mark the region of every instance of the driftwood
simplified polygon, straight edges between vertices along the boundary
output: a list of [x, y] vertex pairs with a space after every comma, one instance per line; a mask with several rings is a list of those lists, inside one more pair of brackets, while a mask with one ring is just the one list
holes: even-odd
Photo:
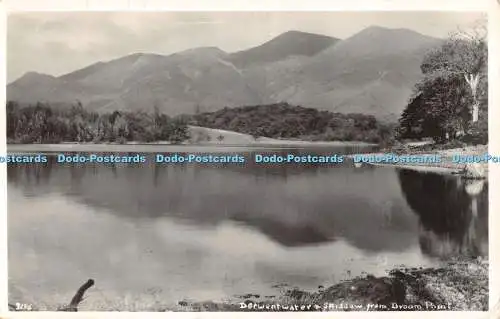
[[93, 283], [95, 283], [93, 279], [90, 279], [79, 288], [69, 304], [69, 305], [59, 309], [57, 310], [60, 311], [77, 312], [78, 310], [78, 306], [83, 299], [85, 292], [95, 284]]
[[[57, 311], [61, 311], [76, 312], [78, 311], [78, 306], [81, 302], [83, 299], [85, 292], [95, 284], [94, 279], [90, 279], [79, 288], [69, 304], [63, 307], [57, 309]], [[9, 303], [8, 305], [9, 309], [9, 311], [24, 311], [35, 310], [36, 312], [36, 309], [20, 309], [14, 305]]]

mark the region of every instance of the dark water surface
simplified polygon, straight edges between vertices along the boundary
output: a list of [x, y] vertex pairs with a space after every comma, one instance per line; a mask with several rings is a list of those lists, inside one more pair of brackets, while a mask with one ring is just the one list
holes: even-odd
[[[149, 163], [143, 164], [57, 164], [52, 156], [47, 164], [10, 165], [8, 171], [9, 272], [11, 302], [33, 302], [50, 305], [68, 302], [79, 286], [89, 278], [95, 279], [96, 287], [85, 307], [95, 310], [100, 302], [112, 307], [140, 310], [158, 304], [174, 304], [180, 300], [220, 300], [243, 294], [276, 295], [280, 284], [312, 290], [365, 272], [380, 276], [392, 268], [403, 264], [409, 267], [436, 266], [455, 256], [488, 255], [488, 184], [483, 182], [467, 183], [457, 177], [424, 173], [387, 167], [355, 167], [350, 162], [328, 165], [197, 164], [175, 165]], [[336, 148], [333, 152], [350, 153], [354, 149]], [[311, 150], [302, 149], [294, 153], [310, 154]], [[250, 160], [253, 151], [242, 153]], [[332, 152], [332, 148], [314, 153]]]

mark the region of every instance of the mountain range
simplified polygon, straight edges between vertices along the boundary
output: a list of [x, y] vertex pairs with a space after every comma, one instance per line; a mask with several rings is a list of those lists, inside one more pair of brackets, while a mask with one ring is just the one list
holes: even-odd
[[88, 109], [100, 112], [119, 110], [152, 110], [155, 106], [168, 115], [215, 111], [222, 108], [282, 102], [341, 113], [361, 113], [373, 115], [380, 119], [396, 120], [404, 108], [415, 84], [421, 78], [420, 63], [428, 50], [439, 45], [442, 40], [417, 33], [407, 29], [391, 29], [371, 26], [343, 40], [327, 36], [296, 31], [288, 31], [259, 46], [233, 53], [228, 53], [216, 47], [206, 47], [196, 48], [169, 55], [137, 53], [106, 62], [98, 62], [82, 69], [58, 77], [34, 72], [29, 72], [7, 86], [7, 99], [23, 103], [47, 102], [58, 104], [71, 104], [78, 100]]

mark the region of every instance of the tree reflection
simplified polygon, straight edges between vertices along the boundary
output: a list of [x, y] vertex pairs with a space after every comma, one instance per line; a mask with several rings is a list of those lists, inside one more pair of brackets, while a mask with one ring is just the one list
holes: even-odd
[[[55, 157], [49, 157], [49, 163], [8, 165], [8, 180], [29, 195], [51, 193], [71, 195], [72, 199], [89, 207], [102, 208], [123, 218], [142, 219], [169, 218], [180, 219], [203, 226], [218, 225], [229, 220], [258, 230], [285, 247], [325, 243], [340, 238], [361, 249], [368, 251], [403, 251], [413, 244], [418, 231], [422, 253], [445, 258], [457, 255], [487, 255], [488, 215], [488, 183], [463, 181], [456, 177], [422, 173], [410, 170], [398, 170], [396, 174], [392, 168], [377, 168], [368, 165], [356, 168], [349, 162], [334, 165], [336, 169], [321, 165], [196, 164], [159, 164], [151, 161], [141, 164], [58, 164]], [[290, 151], [284, 150], [282, 156]]]
[[444, 258], [457, 255], [484, 256], [488, 254], [487, 248], [488, 228], [488, 184], [483, 181], [481, 185], [476, 182], [466, 181], [454, 176], [446, 176], [428, 173], [424, 174], [413, 170], [401, 169], [398, 174], [403, 193], [409, 205], [420, 218], [420, 229], [419, 236], [421, 250], [427, 255]]

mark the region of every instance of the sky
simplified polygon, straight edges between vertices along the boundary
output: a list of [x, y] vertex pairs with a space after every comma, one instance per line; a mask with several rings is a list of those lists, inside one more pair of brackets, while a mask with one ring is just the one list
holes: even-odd
[[321, 34], [343, 39], [373, 25], [391, 28], [407, 28], [426, 35], [443, 38], [460, 27], [467, 28], [475, 24], [481, 17], [481, 13], [462, 12], [210, 12], [36, 12], [10, 13], [7, 22], [7, 81], [11, 82], [27, 72], [32, 71], [57, 76], [71, 72], [99, 61], [106, 61], [139, 52], [169, 54], [196, 47], [215, 46], [227, 52], [233, 52], [259, 45], [284, 32], [294, 30]]

